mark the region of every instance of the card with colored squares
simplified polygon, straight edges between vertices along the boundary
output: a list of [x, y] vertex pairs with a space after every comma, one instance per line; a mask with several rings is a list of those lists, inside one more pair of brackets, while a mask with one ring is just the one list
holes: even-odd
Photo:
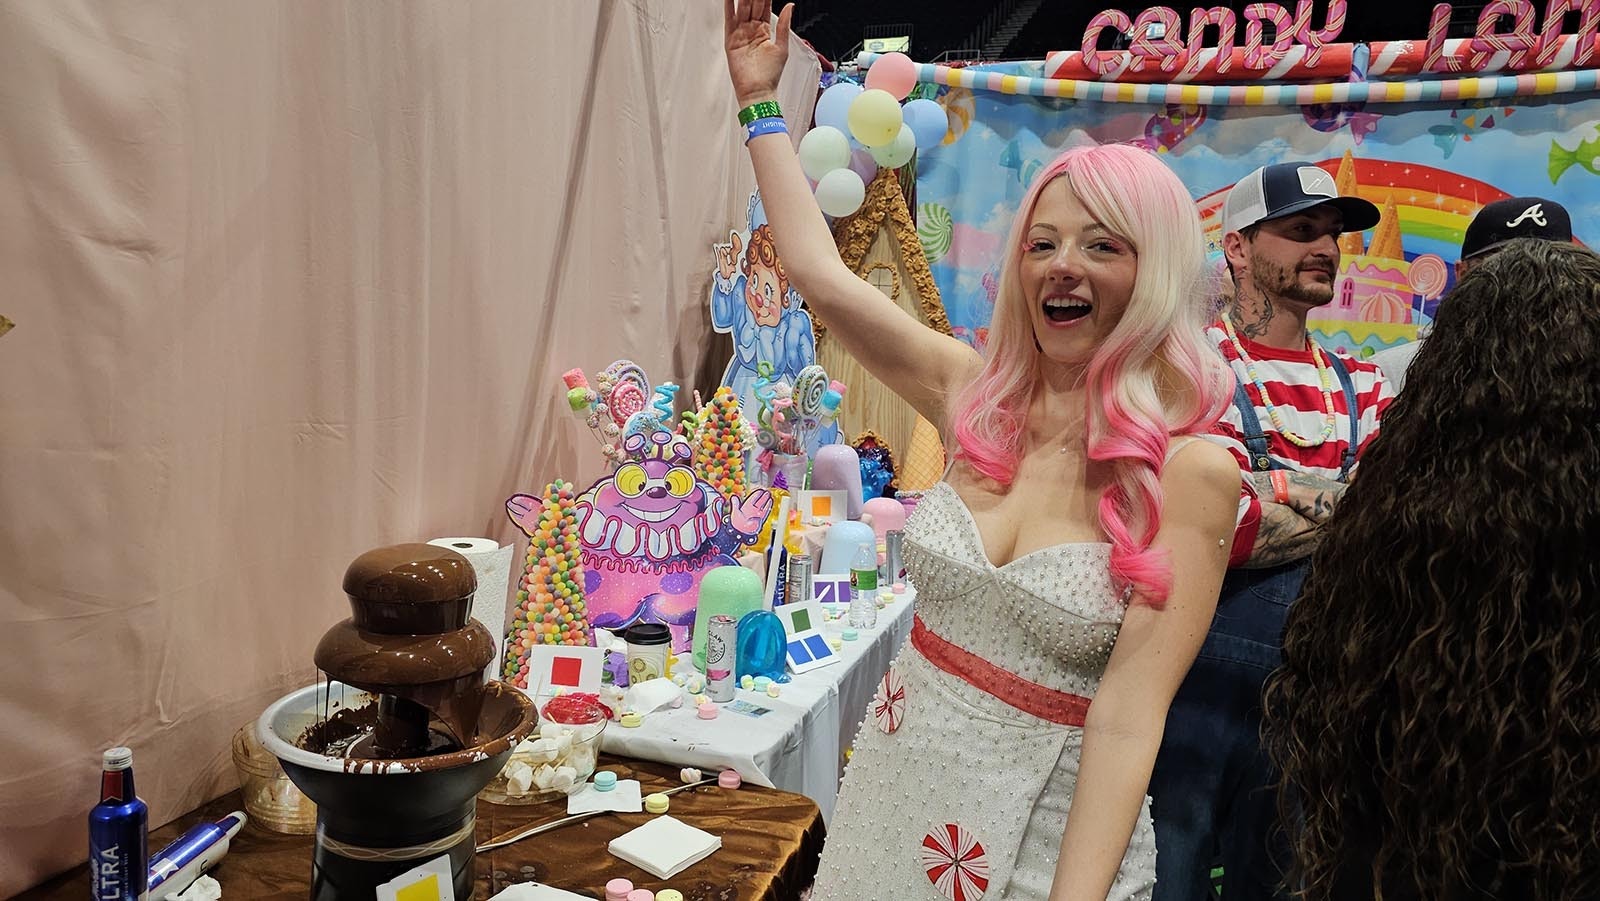
[[839, 661], [838, 656], [821, 632], [814, 629], [789, 636], [786, 649], [788, 668], [797, 675]]

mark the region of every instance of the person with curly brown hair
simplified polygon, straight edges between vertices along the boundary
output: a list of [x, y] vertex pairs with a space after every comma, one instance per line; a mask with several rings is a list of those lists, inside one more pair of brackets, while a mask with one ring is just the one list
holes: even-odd
[[1287, 620], [1283, 663], [1266, 685], [1265, 712], [1267, 747], [1282, 770], [1281, 799], [1294, 855], [1289, 888], [1302, 899], [1574, 899], [1600, 897], [1600, 566], [1595, 553], [1600, 513], [1600, 256], [1574, 244], [1520, 238], [1466, 274], [1439, 313], [1434, 333], [1422, 348], [1337, 511], [1324, 526], [1305, 585]]

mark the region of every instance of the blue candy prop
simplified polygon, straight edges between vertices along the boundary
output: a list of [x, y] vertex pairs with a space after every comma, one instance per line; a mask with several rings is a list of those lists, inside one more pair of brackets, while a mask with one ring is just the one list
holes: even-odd
[[759, 610], [747, 614], [738, 621], [737, 630], [736, 676], [741, 683], [745, 675], [768, 678], [777, 683], [790, 682], [786, 664], [786, 652], [787, 634], [779, 617], [771, 611]]

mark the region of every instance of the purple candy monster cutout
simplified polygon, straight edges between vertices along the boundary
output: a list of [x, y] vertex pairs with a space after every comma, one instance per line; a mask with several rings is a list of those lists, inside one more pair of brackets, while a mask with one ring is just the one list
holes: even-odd
[[[638, 621], [668, 624], [675, 653], [689, 650], [701, 578], [707, 570], [723, 565], [737, 565], [736, 555], [742, 547], [754, 543], [773, 503], [769, 492], [759, 488], [731, 505], [710, 485], [698, 479], [689, 465], [693, 455], [687, 440], [664, 429], [658, 419], [642, 428], [631, 421], [622, 442], [625, 459], [616, 472], [597, 481], [574, 503], [585, 577], [584, 594], [590, 625], [616, 632]], [[513, 519], [518, 519], [518, 497], [507, 502]], [[650, 417], [648, 410], [635, 418]]]

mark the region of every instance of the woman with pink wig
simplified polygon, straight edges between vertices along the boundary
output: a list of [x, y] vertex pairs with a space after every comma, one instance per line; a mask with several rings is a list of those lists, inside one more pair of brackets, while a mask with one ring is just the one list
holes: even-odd
[[1151, 154], [1129, 146], [1086, 146], [1065, 152], [1034, 178], [1011, 228], [985, 360], [962, 342], [924, 327], [843, 265], [772, 103], [787, 52], [791, 6], [772, 25], [766, 0], [725, 0], [727, 60], [767, 214], [789, 275], [812, 310], [867, 369], [941, 429], [953, 459], [944, 481], [928, 492], [906, 528], [905, 559], [917, 593], [913, 633], [892, 669], [906, 692], [904, 718], [869, 721], [858, 734], [817, 876], [816, 899], [1149, 898], [1154, 880], [1154, 840], [1146, 790], [1171, 699], [1206, 636], [1229, 554], [1240, 490], [1240, 471], [1225, 449], [1193, 437], [1210, 429], [1233, 390], [1231, 376], [1204, 338], [1203, 241], [1196, 206], [1179, 180]]

